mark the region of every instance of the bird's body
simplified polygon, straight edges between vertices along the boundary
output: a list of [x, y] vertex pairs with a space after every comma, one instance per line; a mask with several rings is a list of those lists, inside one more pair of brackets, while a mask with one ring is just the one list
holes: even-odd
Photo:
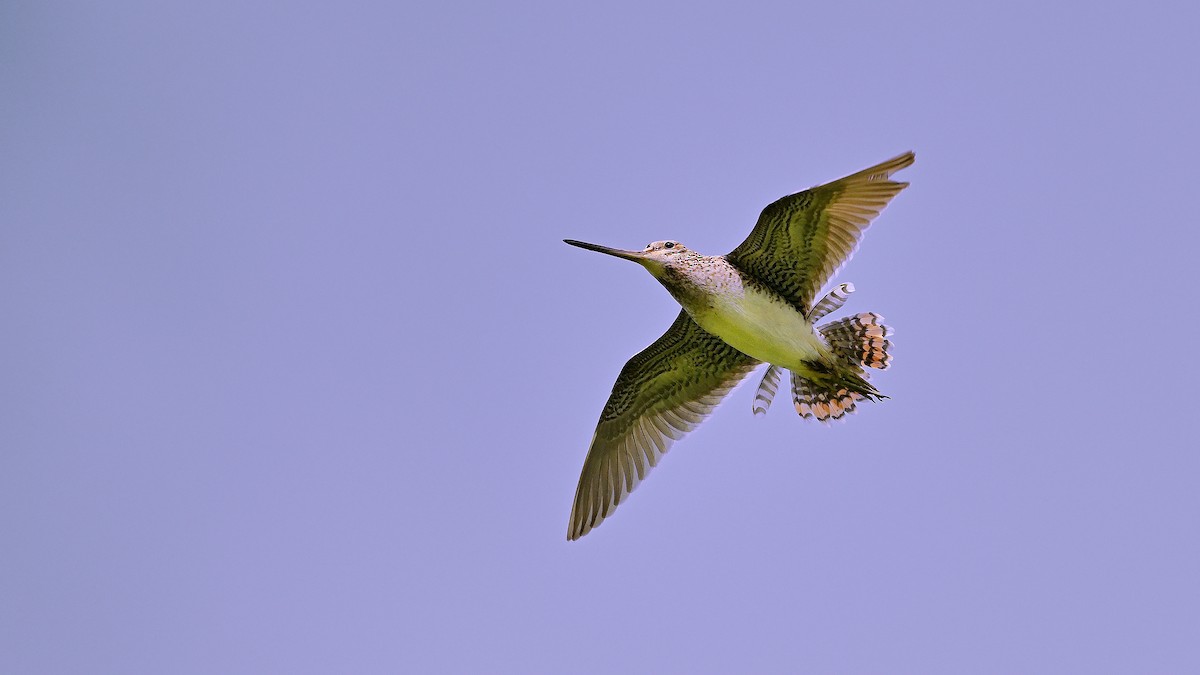
[[[663, 282], [697, 324], [741, 352], [759, 360], [792, 370], [803, 370], [805, 362], [832, 357], [832, 352], [803, 313], [779, 294], [733, 266], [724, 256], [703, 256], [695, 253], [694, 258], [681, 256], [677, 270], [664, 276]], [[675, 284], [683, 285], [687, 291], [674, 291]]]
[[765, 208], [749, 238], [726, 256], [705, 256], [673, 241], [652, 242], [641, 251], [627, 251], [570, 240], [569, 244], [638, 262], [660, 281], [683, 308], [665, 335], [625, 364], [601, 415], [577, 488], [568, 534], [574, 540], [598, 525], [636, 486], [676, 440], [696, 426], [741, 379], [761, 363], [769, 363], [756, 396], [755, 413], [765, 413], [774, 396], [782, 370], [790, 370], [793, 401], [800, 415], [825, 422], [855, 411], [858, 401], [885, 399], [868, 381], [864, 368], [887, 368], [890, 330], [876, 313], [861, 313], [817, 327], [817, 321], [842, 305], [854, 287], [842, 283], [818, 301], [816, 294], [842, 264], [848, 260], [871, 219], [907, 184], [889, 180], [890, 174], [913, 163], [913, 154], [909, 152], [858, 173], [779, 200]]

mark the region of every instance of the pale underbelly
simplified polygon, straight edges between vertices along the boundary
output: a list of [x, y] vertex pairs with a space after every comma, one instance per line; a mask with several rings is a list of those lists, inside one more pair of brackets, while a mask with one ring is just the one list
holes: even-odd
[[780, 300], [753, 291], [737, 298], [724, 299], [698, 312], [692, 312], [693, 319], [705, 330], [719, 337], [738, 350], [759, 360], [790, 369], [798, 369], [803, 361], [822, 360], [830, 354], [830, 350], [800, 313]]

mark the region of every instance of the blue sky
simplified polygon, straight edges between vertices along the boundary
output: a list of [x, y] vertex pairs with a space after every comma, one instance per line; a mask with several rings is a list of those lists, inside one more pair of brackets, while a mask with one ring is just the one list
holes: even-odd
[[[367, 4], [9, 3], [0, 12], [0, 313], [0, 648], [0, 671], [117, 673], [548, 672], [1128, 673], [1199, 670], [1200, 460], [1192, 437], [1197, 234], [1190, 206], [1198, 154], [1195, 9], [1183, 3], [857, 4]], [[910, 185], [879, 218], [840, 277], [858, 288], [845, 311], [880, 311], [897, 330], [894, 368], [872, 380], [891, 398], [830, 429], [802, 420], [782, 404], [758, 420], [750, 412], [755, 375], [671, 453], [612, 519], [579, 542], [564, 541], [573, 490], [598, 414], [622, 364], [670, 325], [678, 306], [637, 267], [563, 245], [565, 237], [629, 248], [667, 237], [714, 255], [735, 247], [768, 201], [915, 149]]]

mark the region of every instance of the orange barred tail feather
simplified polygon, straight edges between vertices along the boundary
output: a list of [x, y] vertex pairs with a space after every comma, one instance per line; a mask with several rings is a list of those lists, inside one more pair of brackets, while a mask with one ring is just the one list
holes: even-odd
[[839, 419], [855, 411], [859, 401], [886, 398], [867, 381], [868, 376], [864, 368], [886, 369], [891, 363], [891, 341], [887, 339], [894, 331], [883, 323], [883, 317], [874, 313], [861, 313], [821, 326], [818, 330], [839, 358], [839, 362], [828, 364], [813, 362], [807, 364], [812, 370], [801, 375], [792, 373], [793, 398], [796, 410], [802, 417], [816, 419], [822, 422]]
[[894, 333], [892, 328], [883, 324], [883, 317], [872, 312], [855, 315], [826, 324], [817, 329], [828, 342], [833, 351], [844, 359], [855, 365], [879, 369], [889, 368], [892, 358], [889, 353], [892, 343], [887, 338]]
[[840, 419], [846, 415], [855, 412], [857, 401], [864, 399], [864, 395], [843, 387], [833, 391], [822, 391], [814, 382], [792, 372], [792, 390], [795, 409], [804, 419], [815, 419], [822, 422]]

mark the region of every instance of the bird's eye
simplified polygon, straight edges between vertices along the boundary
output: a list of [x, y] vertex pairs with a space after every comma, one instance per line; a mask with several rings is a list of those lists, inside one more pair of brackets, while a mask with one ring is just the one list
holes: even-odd
[[664, 245], [665, 248], [669, 249], [674, 247], [675, 246], [674, 242], [666, 242]]

